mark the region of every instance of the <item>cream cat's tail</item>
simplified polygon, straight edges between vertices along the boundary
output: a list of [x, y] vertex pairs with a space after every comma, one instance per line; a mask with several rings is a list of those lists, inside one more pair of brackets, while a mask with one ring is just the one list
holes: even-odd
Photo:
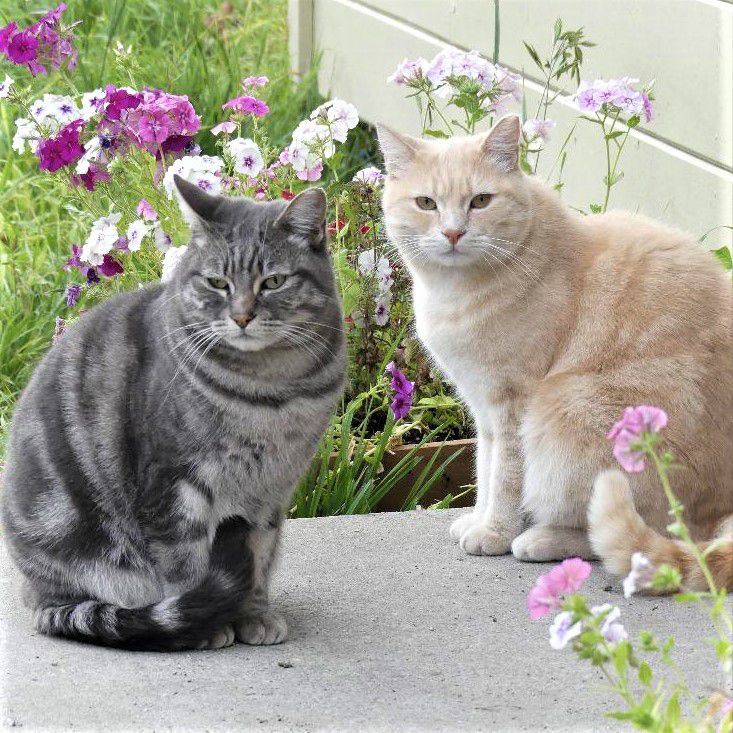
[[[588, 513], [590, 542], [593, 549], [609, 571], [621, 576], [627, 575], [631, 568], [631, 558], [634, 553], [641, 552], [656, 568], [665, 563], [678, 569], [683, 577], [682, 588], [686, 590], [707, 590], [707, 585], [695, 558], [681, 542], [664, 536], [647, 525], [635, 508], [628, 480], [624, 474], [617, 470], [610, 470], [597, 475]], [[733, 516], [720, 525], [718, 536], [730, 538], [706, 557], [717, 586], [733, 592]], [[703, 548], [711, 543], [703, 543], [699, 546]]]

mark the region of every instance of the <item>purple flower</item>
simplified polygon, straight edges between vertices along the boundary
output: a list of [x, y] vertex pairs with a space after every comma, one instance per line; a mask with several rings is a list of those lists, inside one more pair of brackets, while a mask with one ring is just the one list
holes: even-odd
[[653, 118], [653, 108], [649, 97], [647, 93], [643, 91], [642, 95], [643, 105], [643, 111], [645, 122], [650, 122]]
[[404, 374], [398, 369], [394, 362], [390, 362], [385, 369], [392, 376], [391, 387], [395, 392], [390, 406], [396, 420], [401, 419], [406, 416], [412, 405], [412, 397], [414, 389], [414, 383], [408, 380]]
[[125, 268], [114, 258], [110, 254], [105, 254], [103, 258], [102, 264], [95, 269], [102, 275], [110, 278], [123, 273]]
[[158, 219], [158, 215], [156, 211], [146, 199], [141, 199], [136, 209], [136, 213], [142, 218], [148, 221], [155, 221]]
[[100, 282], [100, 279], [94, 267], [88, 267], [86, 274], [87, 281], [87, 285], [95, 284]]
[[24, 64], [34, 60], [37, 58], [38, 39], [29, 33], [25, 32], [21, 32], [14, 35], [8, 44], [6, 54], [10, 60], [17, 64]]
[[73, 307], [77, 302], [81, 294], [82, 290], [82, 285], [74, 283], [67, 286], [65, 294], [66, 298], [66, 302], [68, 307]]
[[55, 138], [43, 139], [39, 142], [37, 150], [39, 161], [39, 169], [54, 172], [65, 166], [76, 162], [83, 156], [85, 151], [80, 141], [80, 130], [84, 123], [79, 119], [72, 122], [62, 128]]
[[118, 89], [111, 85], [107, 85], [106, 90], [104, 113], [108, 120], [119, 121], [124, 111], [137, 108], [142, 103], [142, 96], [138, 94], [132, 94], [124, 89]]
[[222, 107], [224, 110], [230, 108], [242, 114], [252, 114], [258, 117], [263, 117], [269, 112], [269, 108], [265, 102], [249, 95], [239, 96], [226, 102]]
[[627, 632], [621, 623], [617, 621], [621, 614], [620, 608], [607, 603], [599, 606], [595, 606], [590, 609], [593, 616], [603, 616], [600, 631], [608, 643], [615, 644], [628, 638]]
[[139, 137], [143, 142], [160, 143], [166, 140], [169, 134], [169, 129], [168, 115], [162, 110], [153, 108], [153, 109], [144, 110], [140, 115], [137, 121], [137, 132]]
[[90, 164], [88, 170], [82, 174], [77, 173], [71, 176], [70, 185], [76, 187], [83, 185], [85, 189], [91, 192], [94, 191], [98, 182], [106, 182], [112, 180], [108, 172], [94, 164]]

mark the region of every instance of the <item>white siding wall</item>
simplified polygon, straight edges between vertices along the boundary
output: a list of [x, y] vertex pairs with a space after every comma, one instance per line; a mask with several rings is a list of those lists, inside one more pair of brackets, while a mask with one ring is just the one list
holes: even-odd
[[[642, 212], [681, 227], [698, 236], [715, 226], [733, 223], [733, 3], [722, 0], [500, 0], [501, 41], [499, 62], [514, 71], [527, 70], [527, 109], [532, 115], [539, 99], [538, 72], [523, 49], [522, 39], [534, 44], [542, 54], [549, 47], [554, 19], [560, 15], [569, 29], [581, 26], [598, 46], [588, 50], [582, 76], [587, 79], [635, 76], [645, 80], [656, 79], [656, 120], [633, 131], [622, 166], [626, 177], [613, 189], [611, 206]], [[338, 96], [354, 103], [366, 121], [382, 121], [404, 131], [419, 133], [419, 122], [414, 100], [405, 98], [404, 89], [384, 83], [402, 57], [429, 57], [444, 47], [476, 48], [490, 58], [493, 52], [494, 10], [493, 0], [290, 0], [291, 50], [294, 70], [303, 73], [315, 53], [322, 53], [319, 85], [323, 95]], [[597, 126], [580, 121], [572, 138], [565, 174], [564, 198], [569, 204], [587, 209], [588, 203], [602, 201], [605, 154]], [[549, 151], [542, 156], [541, 171], [553, 162], [558, 147], [570, 130], [576, 115], [569, 98], [561, 95], [551, 114], [558, 122]], [[712, 246], [733, 241], [729, 230], [720, 230], [706, 242]]]

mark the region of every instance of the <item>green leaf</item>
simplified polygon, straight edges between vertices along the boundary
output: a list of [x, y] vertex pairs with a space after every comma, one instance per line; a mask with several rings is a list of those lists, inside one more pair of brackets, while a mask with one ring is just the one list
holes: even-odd
[[427, 129], [423, 129], [423, 135], [425, 135], [437, 138], [447, 138], [449, 137], [446, 133], [441, 130], [437, 129], [429, 129], [425, 128]]
[[639, 668], [638, 675], [640, 682], [646, 686], [648, 686], [652, 680], [653, 674], [651, 668], [648, 663], [644, 661], [641, 664]]
[[640, 117], [637, 115], [632, 116], [627, 122], [627, 126], [632, 129], [639, 125], [640, 121]]
[[590, 204], [590, 208], [591, 212], [595, 214], [602, 213], [603, 209], [603, 206], [599, 204]]
[[535, 48], [531, 45], [524, 41], [522, 41], [528, 53], [535, 64], [541, 69], [543, 68], [542, 61], [541, 61], [538, 53]]
[[725, 245], [712, 251], [715, 256], [722, 264], [725, 269], [729, 271], [733, 270], [733, 258], [731, 254], [731, 250]]
[[554, 39], [557, 40], [559, 39], [562, 33], [562, 19], [558, 17], [555, 22], [554, 27]]

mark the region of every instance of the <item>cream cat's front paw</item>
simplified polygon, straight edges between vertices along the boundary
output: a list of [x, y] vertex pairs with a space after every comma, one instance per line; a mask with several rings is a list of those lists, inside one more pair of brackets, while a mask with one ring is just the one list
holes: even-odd
[[449, 532], [450, 536], [454, 541], [459, 542], [468, 529], [480, 522], [481, 517], [474, 512], [470, 512], [459, 517], [451, 524]]
[[530, 528], [521, 534], [512, 542], [511, 549], [514, 556], [519, 560], [531, 562], [546, 562], [564, 559], [570, 557], [580, 557], [584, 559], [593, 559], [594, 555], [585, 529], [555, 527], [543, 525], [539, 525]]
[[288, 631], [286, 622], [282, 614], [269, 610], [247, 614], [235, 624], [235, 630], [237, 641], [252, 645], [268, 645], [279, 644], [286, 640]]
[[460, 546], [467, 554], [476, 555], [503, 555], [510, 553], [512, 538], [493, 527], [484, 523], [473, 523], [463, 534], [460, 539]]

